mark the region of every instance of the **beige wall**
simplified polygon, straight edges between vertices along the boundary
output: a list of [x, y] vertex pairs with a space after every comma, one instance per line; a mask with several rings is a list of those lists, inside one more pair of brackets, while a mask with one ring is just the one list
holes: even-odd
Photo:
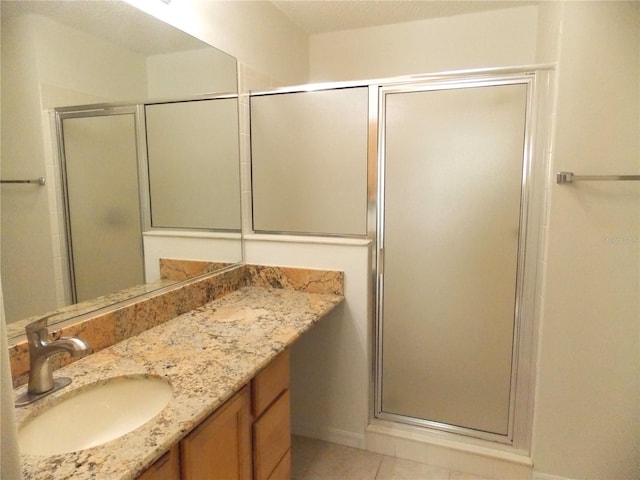
[[237, 1], [223, 0], [219, 1], [187, 0], [169, 5], [145, 0], [124, 0], [129, 3], [154, 16], [236, 57], [240, 63], [247, 65], [251, 69], [277, 81], [281, 85], [301, 84], [308, 81], [308, 35], [302, 31], [269, 2], [263, 1]]
[[[636, 182], [587, 183], [559, 186], [551, 181], [548, 193], [548, 220], [542, 319], [539, 342], [539, 372], [536, 405], [533, 457], [536, 472], [567, 478], [640, 478], [639, 342], [640, 312], [640, 187]], [[640, 113], [638, 80], [640, 76], [640, 5], [636, 2], [568, 2], [545, 13], [551, 37], [561, 28], [560, 43], [555, 47], [549, 43], [541, 48], [541, 56], [559, 51], [557, 104], [551, 171], [568, 170], [580, 174], [637, 174], [640, 170]]]
[[154, 55], [147, 57], [147, 98], [157, 99], [170, 98], [177, 98], [212, 93], [235, 92], [237, 88], [237, 72], [235, 59], [219, 50], [207, 47], [202, 49], [188, 51]]
[[310, 43], [310, 78], [312, 82], [369, 79], [401, 75], [463, 69], [520, 65], [533, 63], [535, 55], [537, 10], [536, 6], [528, 6], [449, 17], [416, 21], [376, 27], [325, 33], [311, 36]]
[[57, 98], [43, 98], [43, 106], [47, 107], [101, 101], [123, 101], [142, 98], [146, 95], [146, 66], [144, 56], [127, 50], [107, 41], [43, 17], [35, 16], [37, 20], [36, 28], [38, 80], [41, 84], [54, 87]]
[[[37, 186], [2, 185], [2, 220], [1, 259], [4, 282], [5, 310], [9, 321], [20, 318], [32, 308], [33, 312], [49, 310], [56, 305], [52, 252], [50, 247], [49, 202], [46, 189]], [[2, 98], [2, 179], [36, 178], [45, 174], [37, 63], [37, 47], [32, 18], [19, 18], [10, 23], [3, 19], [2, 26]], [[29, 293], [36, 289], [43, 291], [44, 296], [27, 302]], [[25, 257], [31, 259], [33, 266], [27, 271], [19, 267]], [[25, 62], [24, 57], [32, 60]]]

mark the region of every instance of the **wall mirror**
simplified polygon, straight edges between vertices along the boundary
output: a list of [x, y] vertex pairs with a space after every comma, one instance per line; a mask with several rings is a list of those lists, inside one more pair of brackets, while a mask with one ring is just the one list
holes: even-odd
[[[133, 108], [142, 119], [143, 128], [134, 125], [133, 139], [142, 146], [146, 156], [146, 131], [144, 127], [144, 104], [168, 104], [224, 96], [233, 102], [227, 124], [209, 123], [209, 127], [235, 136], [234, 142], [237, 147], [237, 67], [235, 58], [121, 1], [108, 0], [46, 1], [23, 1], [1, 0], [2, 89], [1, 94], [2, 119], [0, 168], [2, 180], [34, 180], [44, 176], [46, 183], [3, 183], [1, 187], [1, 273], [6, 318], [10, 337], [22, 334], [24, 319], [54, 311], [62, 311], [49, 322], [62, 321], [166, 285], [166, 282], [141, 283], [123, 292], [103, 294], [100, 302], [85, 302], [83, 306], [71, 305], [67, 223], [63, 169], [60, 159], [64, 157], [56, 136], [55, 111], [79, 110], [112, 113], [124, 107]], [[227, 186], [227, 196], [217, 196], [211, 208], [236, 213], [236, 221], [229, 220], [221, 230], [225, 243], [223, 259], [195, 258], [174, 252], [173, 258], [216, 261], [221, 265], [242, 262], [239, 193], [239, 178], [237, 185]], [[90, 115], [91, 121], [77, 124], [76, 135], [86, 148], [103, 152], [113, 148], [86, 141], [86, 129], [93, 131], [102, 123], [101, 115]], [[142, 231], [153, 226], [143, 220], [149, 211], [149, 186], [137, 193], [143, 205], [140, 223]], [[138, 185], [128, 177], [109, 182], [105, 180], [93, 190]], [[138, 161], [128, 175], [138, 173], [142, 186], [148, 185], [149, 176]], [[102, 162], [104, 179], [117, 169], [109, 160], [96, 159], [93, 164]], [[232, 149], [233, 163], [226, 157], [225, 169], [240, 171], [237, 150]], [[180, 203], [172, 212], [173, 218], [187, 218], [189, 205]], [[161, 228], [180, 232], [190, 225], [162, 222]], [[188, 170], [185, 158], [176, 159], [177, 172]], [[163, 188], [156, 188], [156, 204], [161, 204]], [[85, 174], [93, 168], [90, 162], [79, 165]], [[77, 228], [88, 228], [100, 238], [100, 231], [80, 223]], [[104, 263], [104, 258], [89, 249], [88, 253]], [[117, 140], [118, 148], [126, 149], [126, 141]], [[171, 167], [171, 159], [164, 158], [164, 169]], [[120, 217], [106, 215], [107, 222], [114, 222]], [[90, 191], [80, 194], [81, 201], [91, 195]], [[217, 228], [207, 228], [214, 237]], [[197, 205], [203, 202], [192, 194]], [[130, 120], [120, 115], [124, 125]], [[136, 239], [142, 249], [142, 236]], [[214, 121], [224, 122], [219, 114]]]

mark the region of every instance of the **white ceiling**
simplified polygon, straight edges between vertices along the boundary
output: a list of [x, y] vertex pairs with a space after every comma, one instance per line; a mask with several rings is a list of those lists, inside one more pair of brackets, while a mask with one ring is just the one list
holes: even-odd
[[310, 34], [391, 24], [430, 18], [446, 17], [460, 14], [538, 4], [539, 1], [520, 0], [516, 1], [462, 0], [272, 0], [272, 3], [304, 31]]
[[[31, 13], [44, 15], [75, 28], [84, 29], [129, 49], [147, 55], [202, 48], [203, 43], [123, 2], [86, 0], [64, 1], [36, 0], [1, 0], [2, 16], [10, 16]], [[303, 30], [311, 34], [405, 22], [419, 19], [443, 17], [461, 14], [535, 4], [540, 1], [518, 0], [308, 0], [272, 0], [273, 4]]]

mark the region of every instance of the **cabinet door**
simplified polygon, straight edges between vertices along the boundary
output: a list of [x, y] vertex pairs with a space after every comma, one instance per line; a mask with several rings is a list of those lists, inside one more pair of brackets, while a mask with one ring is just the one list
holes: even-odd
[[245, 387], [188, 435], [180, 444], [182, 480], [250, 480], [252, 472], [251, 455], [251, 432], [250, 393], [249, 388]]
[[179, 448], [176, 444], [171, 450], [166, 453], [143, 473], [139, 476], [137, 480], [180, 480]]

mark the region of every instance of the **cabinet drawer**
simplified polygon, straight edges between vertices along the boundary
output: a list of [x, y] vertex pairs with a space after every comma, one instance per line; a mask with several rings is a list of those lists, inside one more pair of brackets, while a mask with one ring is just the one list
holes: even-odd
[[289, 351], [285, 350], [272, 361], [269, 365], [256, 375], [252, 383], [252, 404], [254, 417], [258, 418], [271, 403], [284, 391], [288, 389], [290, 372], [289, 369]]
[[289, 450], [291, 445], [290, 430], [290, 394], [286, 390], [253, 426], [254, 440], [254, 480], [266, 480]]

